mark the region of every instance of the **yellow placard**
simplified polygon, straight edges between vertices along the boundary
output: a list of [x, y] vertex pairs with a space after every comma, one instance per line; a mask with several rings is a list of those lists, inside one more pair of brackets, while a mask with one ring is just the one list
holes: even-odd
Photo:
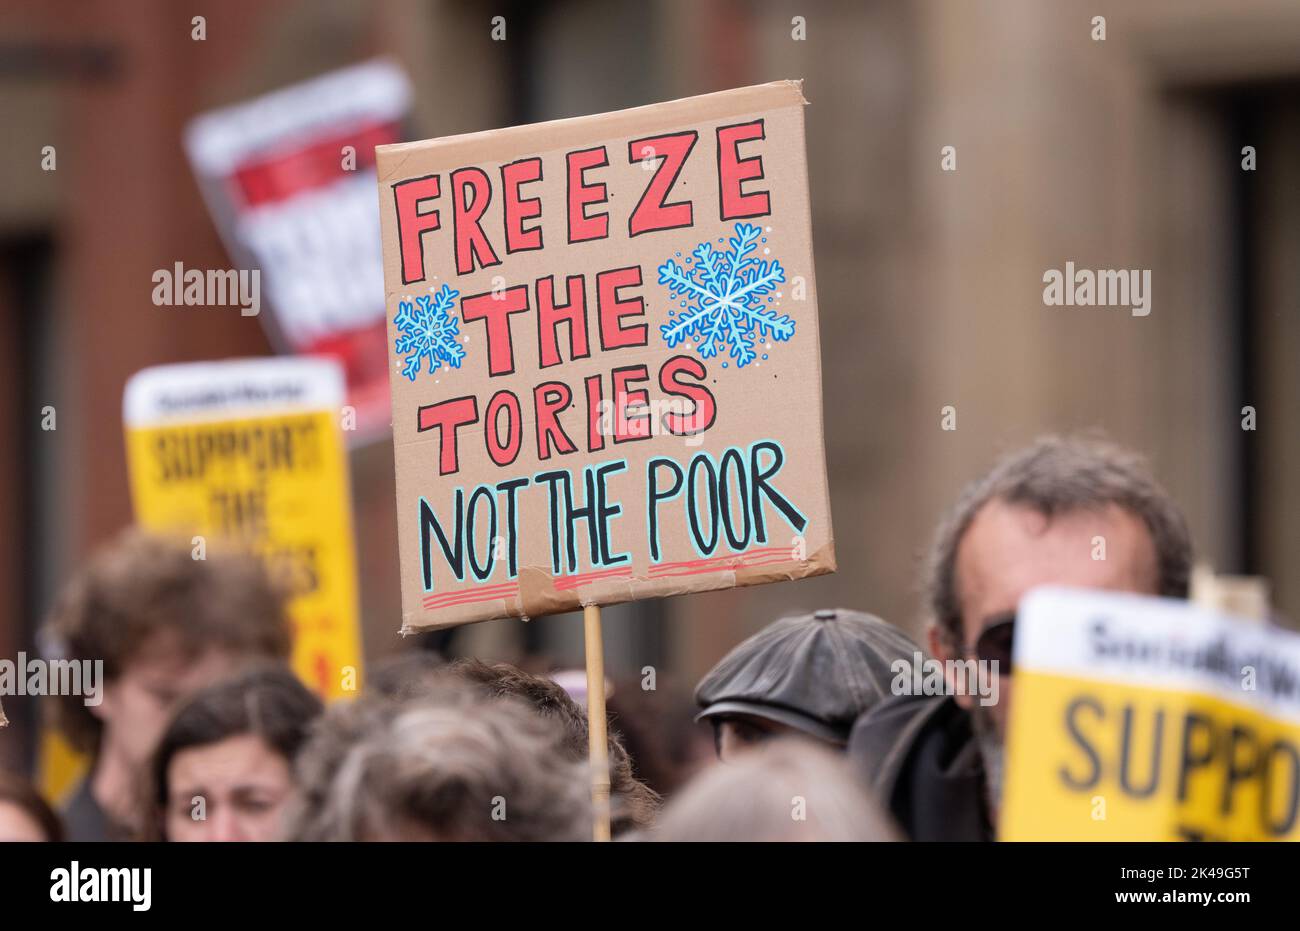
[[37, 754], [36, 778], [37, 784], [44, 797], [58, 806], [62, 806], [81, 780], [87, 774], [88, 758], [72, 746], [46, 715], [41, 725]]
[[[340, 421], [346, 417], [342, 374], [335, 363], [321, 359], [275, 358], [155, 367], [139, 373], [129, 381], [124, 399], [128, 468], [137, 523], [148, 528], [191, 535], [195, 549], [233, 544], [258, 554], [292, 593], [288, 609], [295, 631], [292, 662], [296, 673], [323, 698], [333, 698], [361, 687], [362, 658], [348, 466]], [[48, 798], [63, 799], [85, 772], [86, 760], [48, 725], [43, 727], [38, 764], [40, 785]]]
[[1300, 776], [1300, 727], [1255, 713], [1248, 708], [1206, 695], [1031, 673], [1016, 674], [1015, 690], [1017, 730], [1011, 741], [1001, 837], [1011, 840], [1300, 840], [1295, 794]]
[[[273, 575], [293, 592], [288, 608], [295, 632], [293, 666], [301, 678], [326, 699], [360, 688], [361, 644], [347, 457], [340, 425], [341, 405], [331, 406], [321, 392], [306, 388], [298, 391], [225, 392], [228, 396], [264, 399], [236, 416], [222, 416], [221, 406], [205, 401], [203, 416], [152, 418], [150, 411], [128, 410], [126, 438], [132, 497], [138, 523], [145, 527], [194, 535], [194, 546], [234, 543], [261, 556]], [[258, 382], [266, 368], [280, 382], [292, 382], [296, 366], [321, 366], [322, 361], [277, 359], [161, 369], [200, 368], [211, 371], [213, 383]], [[177, 390], [193, 399], [203, 380], [192, 375]], [[221, 365], [236, 367], [231, 374], [220, 372]]]
[[1289, 633], [1236, 622], [1166, 600], [1104, 595], [1051, 593], [1022, 608], [1017, 621], [1016, 661], [999, 837], [1005, 840], [1300, 840], [1300, 723], [1293, 708], [1300, 691], [1296, 660], [1300, 639]]

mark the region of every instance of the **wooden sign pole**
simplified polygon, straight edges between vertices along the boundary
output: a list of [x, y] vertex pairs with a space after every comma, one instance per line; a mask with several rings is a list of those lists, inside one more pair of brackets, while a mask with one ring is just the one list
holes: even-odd
[[606, 719], [605, 683], [600, 606], [587, 604], [584, 608], [584, 634], [587, 682], [587, 708], [589, 727], [589, 753], [591, 772], [591, 788], [593, 808], [593, 841], [610, 841], [610, 779]]

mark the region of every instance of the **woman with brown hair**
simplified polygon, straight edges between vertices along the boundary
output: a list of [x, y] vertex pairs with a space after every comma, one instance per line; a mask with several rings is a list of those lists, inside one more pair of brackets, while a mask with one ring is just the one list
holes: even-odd
[[283, 838], [283, 812], [294, 794], [293, 763], [311, 725], [323, 710], [321, 702], [284, 666], [258, 667], [199, 691], [178, 710], [164, 733], [153, 760], [146, 839], [178, 841], [271, 841]]

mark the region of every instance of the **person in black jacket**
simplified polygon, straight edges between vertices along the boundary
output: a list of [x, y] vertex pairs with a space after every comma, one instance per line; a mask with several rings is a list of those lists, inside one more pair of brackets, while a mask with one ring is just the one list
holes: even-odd
[[930, 651], [942, 661], [998, 661], [998, 702], [987, 704], [949, 682], [947, 695], [896, 695], [866, 711], [856, 722], [849, 738], [849, 754], [863, 776], [906, 833], [914, 840], [986, 840], [994, 838], [1002, 784], [1002, 750], [1012, 693], [1011, 652], [1017, 603], [1030, 588], [1048, 584], [1186, 598], [1191, 564], [1191, 545], [1183, 516], [1137, 456], [1101, 441], [1048, 437], [1002, 460], [990, 473], [968, 486], [937, 532], [926, 569]]

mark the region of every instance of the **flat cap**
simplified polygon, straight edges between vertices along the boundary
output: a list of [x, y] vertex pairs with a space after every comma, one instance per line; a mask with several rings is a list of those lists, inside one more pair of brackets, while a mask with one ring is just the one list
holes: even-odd
[[842, 609], [823, 609], [807, 615], [782, 618], [736, 646], [700, 681], [695, 692], [696, 703], [703, 709], [695, 720], [740, 713], [768, 719], [831, 742], [844, 743], [857, 716], [890, 694], [891, 665], [900, 658], [911, 664], [920, 647], [891, 625], [874, 615]]

